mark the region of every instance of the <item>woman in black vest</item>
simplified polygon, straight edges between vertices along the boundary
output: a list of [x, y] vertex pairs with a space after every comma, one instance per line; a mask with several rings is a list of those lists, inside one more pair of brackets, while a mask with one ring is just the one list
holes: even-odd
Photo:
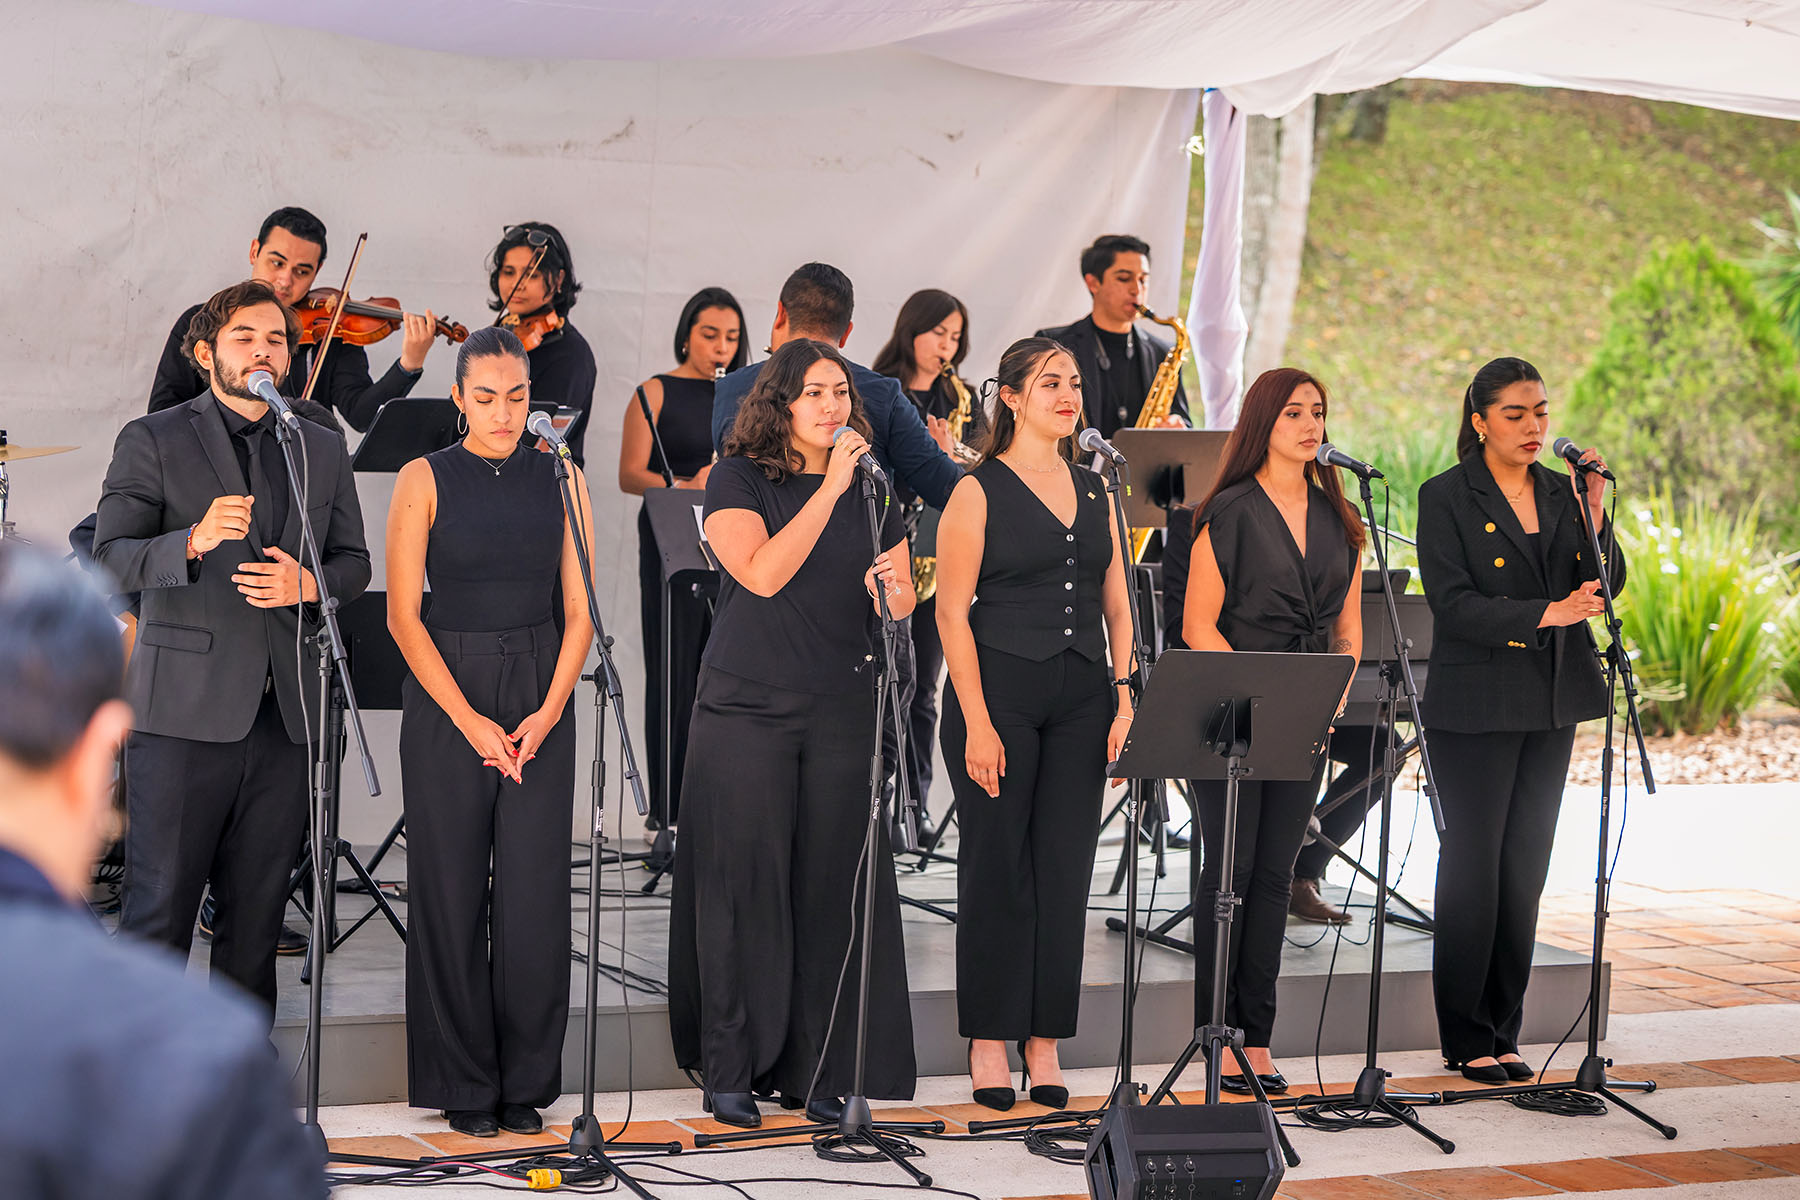
[[[466, 437], [455, 445], [407, 464], [397, 477], [387, 530], [389, 628], [408, 665], [399, 745], [407, 822], [410, 923], [407, 940], [406, 998], [410, 1104], [445, 1110], [454, 1129], [477, 1136], [541, 1131], [540, 1109], [560, 1095], [562, 1049], [569, 1009], [570, 833], [573, 812], [575, 733], [571, 697], [594, 639], [583, 583], [552, 456], [522, 445], [530, 387], [526, 351], [504, 328], [473, 332], [459, 352], [453, 396]], [[572, 482], [586, 539], [590, 528], [585, 483], [577, 469]], [[433, 587], [429, 615], [419, 619], [426, 572]], [[561, 584], [561, 633], [552, 606]]]
[[[1196, 514], [1183, 617], [1183, 638], [1195, 650], [1360, 654], [1362, 633], [1356, 583], [1363, 538], [1363, 523], [1342, 494], [1336, 471], [1319, 468], [1313, 455], [1326, 436], [1327, 397], [1322, 383], [1303, 370], [1280, 368], [1263, 373], [1249, 388], [1226, 446], [1220, 476]], [[1244, 781], [1239, 790], [1231, 889], [1242, 901], [1231, 928], [1226, 1023], [1242, 1029], [1246, 1053], [1266, 1092], [1284, 1092], [1288, 1083], [1272, 1063], [1269, 1049], [1276, 1012], [1276, 989], [1295, 861], [1303, 841], [1327, 759], [1323, 754], [1310, 781]], [[1193, 781], [1205, 855], [1191, 859], [1195, 921], [1195, 1025], [1210, 1024], [1215, 927], [1212, 919], [1223, 849], [1225, 782]], [[1243, 1094], [1252, 1090], [1233, 1062], [1221, 1064], [1223, 1087]]]
[[[745, 363], [742, 309], [728, 290], [709, 286], [688, 299], [675, 329], [674, 348], [678, 368], [642, 382], [625, 407], [618, 472], [620, 490], [635, 496], [662, 487], [704, 490], [712, 457], [710, 430], [714, 378]], [[675, 825], [695, 679], [711, 623], [709, 597], [688, 588], [670, 595], [669, 630], [663, 631], [663, 580], [659, 551], [645, 505], [639, 507], [638, 522], [641, 630], [645, 671], [645, 758], [650, 783], [648, 828]], [[669, 688], [670, 728], [666, 751], [663, 722], [663, 688]], [[664, 651], [668, 653], [668, 680], [664, 678]]]
[[979, 465], [955, 488], [939, 528], [938, 620], [951, 686], [942, 726], [942, 749], [960, 814], [957, 962], [959, 1024], [968, 1044], [974, 1100], [1001, 1111], [1013, 1105], [1005, 1043], [1019, 1043], [1033, 1100], [1059, 1109], [1067, 1104], [1056, 1041], [1076, 1033], [1085, 924], [1107, 761], [1116, 758], [1130, 726], [1131, 626], [1123, 563], [1102, 479], [1068, 458], [1082, 409], [1079, 373], [1068, 350], [1046, 338], [1029, 338], [1009, 346], [1000, 364], [994, 422]]
[[1465, 394], [1457, 445], [1459, 464], [1423, 484], [1419, 493], [1418, 561], [1436, 627], [1421, 710], [1445, 819], [1436, 888], [1433, 978], [1441, 1047], [1449, 1067], [1478, 1082], [1523, 1081], [1534, 1073], [1517, 1053], [1536, 922], [1577, 723], [1605, 715], [1609, 701], [1588, 620], [1602, 612], [1598, 573], [1577, 513], [1582, 502], [1601, 537], [1612, 589], [1624, 587], [1625, 561], [1604, 525], [1602, 477], [1589, 473], [1585, 489], [1536, 461], [1550, 438], [1546, 392], [1538, 370], [1519, 358], [1500, 358], [1479, 369]]
[[[777, 1090], [816, 1120], [836, 1122], [853, 1081], [857, 1027], [858, 971], [839, 971], [861, 945], [853, 907], [869, 808], [869, 766], [876, 732], [873, 682], [879, 586], [895, 619], [911, 613], [913, 594], [902, 520], [886, 495], [877, 559], [855, 461], [868, 451], [869, 427], [840, 352], [826, 343], [797, 338], [776, 350], [743, 403], [706, 487], [705, 531], [724, 573], [712, 637], [704, 654], [689, 739], [670, 926], [669, 1015], [677, 1063], [704, 1072], [707, 1105], [718, 1120], [743, 1127], [760, 1124], [752, 1093]], [[892, 857], [877, 854], [865, 1096], [886, 1099], [910, 1098], [915, 1081], [909, 1000]]]

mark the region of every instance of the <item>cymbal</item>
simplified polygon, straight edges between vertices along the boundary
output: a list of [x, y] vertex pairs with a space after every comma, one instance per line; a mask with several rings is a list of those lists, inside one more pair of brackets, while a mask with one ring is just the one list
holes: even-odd
[[31, 447], [0, 444], [0, 464], [28, 459], [65, 453], [78, 449], [78, 446], [61, 446]]

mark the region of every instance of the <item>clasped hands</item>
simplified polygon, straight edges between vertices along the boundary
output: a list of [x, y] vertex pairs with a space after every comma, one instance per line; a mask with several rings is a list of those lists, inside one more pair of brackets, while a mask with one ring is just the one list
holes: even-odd
[[482, 757], [483, 765], [491, 766], [516, 783], [521, 782], [523, 766], [534, 758], [538, 749], [556, 724], [557, 716], [539, 709], [524, 720], [510, 734], [496, 722], [473, 711], [456, 725], [474, 751]]
[[[264, 547], [263, 551], [272, 561], [239, 563], [232, 580], [251, 606], [262, 608], [290, 607], [302, 602], [312, 603], [318, 600], [317, 582], [312, 573], [279, 547]], [[204, 517], [190, 530], [189, 543], [195, 556], [204, 556], [226, 541], [249, 538], [254, 497], [250, 495], [225, 495], [213, 499]]]

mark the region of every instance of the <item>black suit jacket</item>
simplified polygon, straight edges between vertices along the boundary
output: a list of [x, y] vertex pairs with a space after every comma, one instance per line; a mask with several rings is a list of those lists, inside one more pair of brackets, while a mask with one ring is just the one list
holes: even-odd
[[[1121, 399], [1107, 395], [1108, 376], [1100, 366], [1097, 331], [1090, 314], [1069, 325], [1039, 330], [1036, 336], [1052, 338], [1063, 344], [1075, 358], [1082, 377], [1086, 423], [1100, 429], [1103, 436], [1109, 439], [1118, 428], [1131, 426], [1137, 419], [1157, 370], [1173, 344], [1140, 327], [1136, 328], [1136, 358], [1140, 383], [1135, 395]], [[1171, 412], [1192, 423], [1183, 384], [1178, 381]], [[1122, 402], [1128, 414], [1122, 422], [1117, 412]]]
[[325, 1200], [324, 1164], [289, 1107], [285, 1076], [267, 1039], [267, 1015], [234, 991], [208, 987], [164, 949], [109, 938], [86, 911], [65, 904], [30, 863], [0, 848], [0, 960], [12, 966], [0, 974], [0, 1060], [6, 1075], [0, 1090], [0, 1196], [77, 1200], [156, 1200], [183, 1195], [230, 1200]]
[[[1540, 558], [1479, 453], [1426, 482], [1420, 489], [1417, 535], [1420, 578], [1434, 617], [1434, 640], [1421, 708], [1425, 726], [1457, 732], [1525, 731], [1558, 728], [1605, 715], [1609, 701], [1593, 635], [1587, 624], [1538, 628], [1547, 605], [1599, 576], [1582, 529], [1570, 476], [1535, 463], [1531, 468], [1542, 547]], [[1609, 546], [1606, 529], [1600, 537], [1613, 590], [1623, 590], [1626, 574], [1623, 551]]]
[[[304, 710], [315, 733], [319, 729], [314, 648], [308, 645], [304, 672], [295, 665], [296, 609], [258, 609], [248, 604], [231, 579], [240, 562], [265, 559], [255, 541], [226, 541], [197, 562], [186, 559], [186, 534], [219, 495], [249, 493], [217, 401], [209, 390], [181, 406], [135, 419], [120, 429], [97, 511], [94, 559], [116, 579], [118, 592], [141, 592], [140, 623], [125, 690], [139, 731], [206, 742], [233, 742], [247, 736], [271, 673], [289, 736], [298, 744], [305, 740]], [[307, 516], [323, 560], [320, 574], [337, 600], [346, 605], [366, 589], [372, 572], [349, 458], [342, 436], [304, 419], [296, 436], [305, 442], [309, 487]], [[287, 521], [275, 544], [303, 561], [299, 505], [289, 498]], [[311, 612], [305, 615], [308, 634], [317, 629]]]
[[[409, 393], [421, 374], [402, 370], [397, 358], [380, 380], [371, 379], [367, 352], [362, 347], [339, 342], [333, 344], [322, 376], [314, 390], [313, 399], [328, 408], [335, 408], [356, 431], [367, 431], [380, 407], [389, 400]], [[195, 304], [179, 317], [165, 344], [152, 385], [147, 412], [154, 413], [183, 404], [197, 394], [210, 390], [210, 382], [181, 351], [191, 319], [201, 306]], [[305, 383], [316, 346], [295, 347], [294, 362], [280, 390], [290, 398], [298, 396]]]

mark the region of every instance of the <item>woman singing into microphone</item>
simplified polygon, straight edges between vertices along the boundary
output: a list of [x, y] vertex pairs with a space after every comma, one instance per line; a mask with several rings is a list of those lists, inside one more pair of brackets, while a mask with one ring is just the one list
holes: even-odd
[[[540, 1109], [560, 1095], [562, 1048], [569, 1010], [570, 832], [573, 812], [575, 733], [570, 699], [594, 639], [583, 582], [552, 456], [522, 445], [530, 388], [527, 353], [511, 331], [490, 327], [473, 332], [458, 353], [453, 391], [464, 440], [406, 465], [397, 477], [387, 530], [389, 628], [409, 667], [399, 742], [407, 824], [410, 913], [406, 977], [409, 1102], [446, 1111], [454, 1130], [477, 1136], [541, 1131]], [[588, 529], [586, 485], [577, 469], [571, 483]], [[419, 618], [426, 572], [432, 585], [430, 612]], [[553, 607], [560, 583], [561, 631]]]
[[[1318, 466], [1314, 454], [1326, 437], [1327, 398], [1323, 384], [1304, 370], [1281, 368], [1265, 372], [1249, 388], [1226, 446], [1220, 477], [1197, 513], [1183, 613], [1183, 638], [1195, 650], [1361, 654], [1361, 606], [1353, 593], [1364, 537], [1362, 521], [1343, 495], [1336, 471]], [[1285, 1092], [1288, 1083], [1273, 1064], [1269, 1050], [1276, 1012], [1276, 991], [1295, 860], [1303, 842], [1327, 759], [1322, 755], [1313, 778], [1300, 781], [1245, 781], [1240, 785], [1230, 887], [1243, 903], [1231, 927], [1226, 1023], [1243, 1030], [1246, 1055], [1266, 1092]], [[1192, 859], [1196, 965], [1195, 998], [1196, 1026], [1209, 1024], [1216, 931], [1213, 918], [1223, 844], [1225, 781], [1205, 780], [1192, 782], [1205, 853]], [[1232, 1060], [1221, 1064], [1223, 1087], [1241, 1094], [1252, 1090]]]
[[[799, 338], [783, 344], [768, 361], [741, 407], [707, 483], [704, 528], [724, 572], [713, 632], [705, 651], [689, 738], [670, 930], [670, 1021], [677, 1062], [704, 1073], [707, 1103], [717, 1120], [746, 1127], [760, 1124], [752, 1093], [778, 1090], [815, 1120], [837, 1121], [854, 1072], [861, 923], [852, 912], [868, 821], [875, 714], [878, 587], [896, 620], [912, 612], [914, 601], [904, 532], [896, 505], [879, 484], [881, 554], [877, 560], [858, 472], [871, 433], [842, 355], [826, 343]], [[868, 1098], [910, 1098], [915, 1080], [909, 1000], [892, 859], [877, 846], [865, 1090]]]
[[1550, 437], [1546, 390], [1536, 368], [1511, 356], [1484, 364], [1465, 391], [1457, 443], [1459, 463], [1420, 487], [1417, 537], [1421, 579], [1436, 626], [1421, 710], [1445, 819], [1436, 886], [1433, 978], [1441, 1047], [1448, 1067], [1479, 1083], [1523, 1082], [1534, 1074], [1517, 1052], [1538, 914], [1577, 723], [1606, 715], [1609, 699], [1588, 620], [1602, 612], [1599, 577], [1579, 516], [1580, 504], [1600, 536], [1612, 590], [1623, 589], [1626, 571], [1622, 550], [1608, 547], [1599, 474], [1587, 474], [1585, 487], [1536, 461]]
[[[744, 366], [743, 317], [735, 297], [724, 288], [708, 287], [691, 296], [682, 310], [673, 338], [677, 369], [643, 381], [625, 405], [618, 471], [620, 490], [635, 496], [665, 486], [704, 490], [712, 457], [710, 426], [715, 375]], [[645, 674], [645, 759], [650, 786], [648, 828], [676, 824], [687, 734], [700, 655], [709, 634], [711, 617], [706, 595], [684, 588], [669, 596], [669, 630], [663, 630], [663, 577], [659, 551], [645, 505], [638, 515], [640, 608]], [[669, 692], [669, 747], [664, 751], [663, 689]], [[665, 636], [667, 640], [669, 679], [664, 678]], [[671, 767], [665, 777], [665, 752]]]
[[1018, 1043], [1034, 1101], [1057, 1109], [1067, 1105], [1056, 1041], [1076, 1033], [1087, 904], [1108, 759], [1116, 758], [1131, 722], [1132, 631], [1124, 568], [1102, 478], [1069, 460], [1070, 442], [1082, 414], [1080, 379], [1072, 354], [1049, 338], [1028, 338], [1009, 346], [998, 368], [998, 405], [981, 463], [956, 486], [939, 528], [938, 622], [951, 685], [942, 726], [942, 749], [957, 801], [961, 834], [958, 877], [957, 988], [960, 1029], [969, 1040], [970, 1075], [975, 1102], [1004, 1111], [1014, 1103], [1005, 1044]]

